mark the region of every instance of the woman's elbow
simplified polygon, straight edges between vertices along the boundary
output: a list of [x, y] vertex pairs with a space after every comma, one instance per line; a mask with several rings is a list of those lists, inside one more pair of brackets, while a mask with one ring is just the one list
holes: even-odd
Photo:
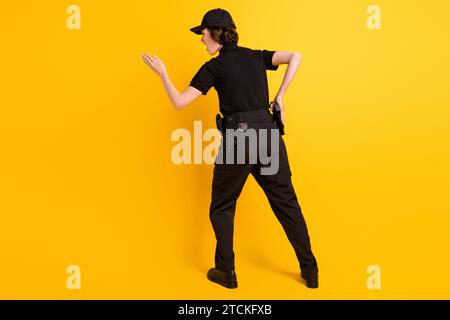
[[183, 108], [187, 105], [183, 102], [175, 102], [173, 105], [173, 106], [176, 111], [181, 111], [179, 110], [185, 109]]
[[300, 53], [296, 52], [294, 52], [292, 56], [293, 59], [296, 59], [301, 60], [302, 59], [302, 55]]

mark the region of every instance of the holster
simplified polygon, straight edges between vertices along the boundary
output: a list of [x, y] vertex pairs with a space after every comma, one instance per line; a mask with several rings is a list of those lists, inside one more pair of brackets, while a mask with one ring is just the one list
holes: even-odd
[[273, 117], [281, 135], [283, 135], [285, 134], [284, 125], [281, 118], [281, 109], [279, 105], [276, 101], [272, 101], [270, 104], [270, 105], [274, 104], [273, 105], [271, 108], [272, 113]]

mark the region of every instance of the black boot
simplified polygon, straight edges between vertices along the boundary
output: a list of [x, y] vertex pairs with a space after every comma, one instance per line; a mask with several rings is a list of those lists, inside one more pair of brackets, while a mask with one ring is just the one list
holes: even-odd
[[305, 282], [307, 287], [313, 289], [318, 288], [318, 275], [310, 276], [306, 276], [305, 274], [301, 273], [301, 277]]
[[219, 284], [227, 288], [237, 288], [237, 279], [235, 271], [233, 270], [226, 272], [215, 268], [211, 268], [208, 272], [207, 274], [207, 278], [211, 281]]

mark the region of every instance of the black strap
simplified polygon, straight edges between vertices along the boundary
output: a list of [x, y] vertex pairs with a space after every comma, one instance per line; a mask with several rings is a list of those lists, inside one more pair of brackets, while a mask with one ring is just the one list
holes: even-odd
[[226, 115], [224, 115], [223, 119], [223, 123], [225, 124], [250, 123], [254, 123], [273, 122], [274, 120], [268, 109], [261, 109], [259, 110], [242, 112], [238, 112]]

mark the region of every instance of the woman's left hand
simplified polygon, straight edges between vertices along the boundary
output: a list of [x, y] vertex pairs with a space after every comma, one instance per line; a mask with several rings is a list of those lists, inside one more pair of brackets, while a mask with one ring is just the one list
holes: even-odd
[[146, 53], [142, 53], [141, 56], [145, 63], [157, 74], [161, 77], [167, 73], [166, 67], [162, 60], [160, 59], [155, 55], [151, 56]]

